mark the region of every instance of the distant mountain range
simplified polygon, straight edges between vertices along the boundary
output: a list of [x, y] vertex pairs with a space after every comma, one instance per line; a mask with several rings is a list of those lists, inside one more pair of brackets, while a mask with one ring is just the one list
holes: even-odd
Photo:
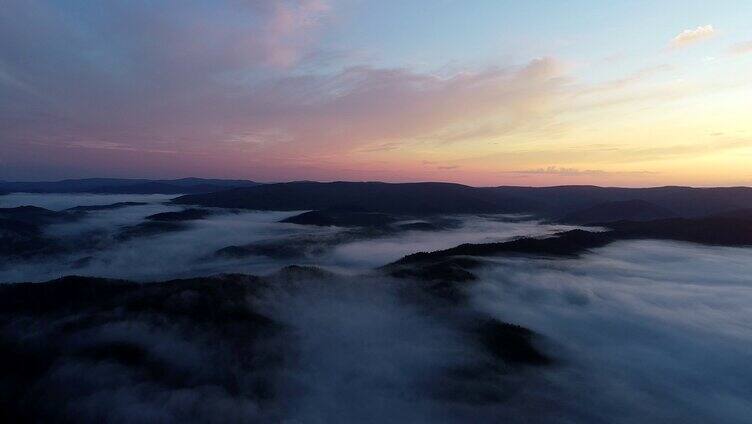
[[528, 212], [539, 208], [538, 202], [510, 196], [493, 188], [479, 188], [447, 183], [411, 183], [395, 184], [376, 182], [333, 182], [329, 183], [307, 182], [292, 182], [261, 185], [256, 187], [242, 188], [202, 195], [184, 196], [175, 200], [176, 203], [208, 206], [268, 210], [318, 210], [331, 209], [420, 215], [425, 214], [462, 213]]
[[89, 179], [74, 179], [58, 181], [38, 182], [12, 182], [0, 181], [0, 193], [22, 192], [39, 193], [87, 193], [110, 194], [182, 194], [205, 193], [241, 187], [251, 187], [259, 184], [255, 182], [246, 180], [204, 179], [200, 178], [188, 178], [169, 180], [132, 179], [97, 178]]
[[0, 182], [0, 192], [134, 194], [185, 194], [173, 200], [177, 204], [257, 210], [304, 210], [401, 214], [414, 216], [425, 215], [479, 213], [532, 214], [547, 220], [573, 224], [603, 223], [622, 220], [641, 221], [679, 217], [692, 218], [724, 214], [741, 214], [745, 216], [752, 210], [752, 187], [697, 188], [673, 186], [646, 188], [625, 188], [586, 186], [522, 187], [509, 186], [491, 187], [477, 187], [448, 183], [320, 182], [298, 182], [262, 184], [246, 180], [233, 180], [190, 178], [166, 180], [96, 178], [50, 182]]
[[522, 187], [487, 187], [481, 188], [449, 183], [413, 183], [395, 184], [376, 182], [292, 182], [259, 185], [209, 193], [181, 196], [173, 201], [179, 204], [264, 210], [347, 210], [419, 215], [465, 213], [529, 213], [553, 220], [578, 224], [624, 220], [649, 220], [673, 217], [700, 217], [752, 208], [752, 187], [706, 188], [677, 187], [633, 188], [608, 188], [592, 186]]
[[624, 200], [600, 203], [593, 206], [578, 210], [562, 217], [560, 221], [572, 224], [582, 224], [617, 221], [645, 221], [676, 217], [678, 214], [666, 208], [644, 200]]

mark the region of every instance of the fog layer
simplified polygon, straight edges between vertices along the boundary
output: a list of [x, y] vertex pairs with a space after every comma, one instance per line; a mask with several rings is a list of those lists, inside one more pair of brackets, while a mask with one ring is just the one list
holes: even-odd
[[482, 282], [472, 288], [474, 305], [503, 320], [510, 320], [539, 332], [555, 342], [557, 351], [565, 363], [552, 376], [552, 390], [558, 406], [588, 421], [617, 422], [746, 422], [752, 415], [752, 372], [748, 368], [752, 355], [752, 250], [649, 241], [615, 243], [576, 260], [540, 260], [522, 259], [504, 260], [484, 270]]
[[506, 216], [452, 216], [460, 224], [443, 231], [410, 231], [366, 237], [346, 238], [334, 245], [305, 250], [304, 254], [281, 259], [260, 255], [237, 259], [216, 256], [215, 251], [230, 246], [257, 242], [293, 246], [304, 240], [323, 240], [347, 230], [343, 228], [309, 226], [279, 223], [283, 219], [300, 212], [232, 211], [218, 209], [208, 218], [187, 222], [182, 230], [116, 241], [117, 234], [125, 228], [143, 223], [145, 217], [159, 212], [178, 211], [184, 208], [166, 203], [170, 196], [154, 195], [57, 195], [11, 194], [6, 206], [32, 205], [60, 210], [80, 205], [103, 205], [126, 201], [148, 203], [143, 205], [88, 212], [76, 221], [52, 225], [45, 229], [45, 233], [54, 238], [61, 238], [71, 245], [81, 245], [76, 238], [96, 239], [98, 243], [95, 250], [75, 251], [60, 255], [4, 264], [0, 261], [0, 282], [43, 281], [71, 274], [90, 276], [144, 280], [154, 280], [207, 275], [225, 272], [268, 273], [288, 264], [312, 264], [351, 274], [363, 272], [398, 259], [415, 251], [443, 249], [465, 242], [480, 242], [506, 240], [517, 236], [550, 234], [566, 227], [540, 224], [536, 221]]
[[[748, 422], [752, 414], [752, 278], [752, 250], [654, 241], [618, 242], [569, 259], [493, 258], [475, 272], [479, 279], [455, 285], [458, 295], [448, 300], [425, 288], [425, 281], [392, 279], [373, 269], [411, 252], [448, 248], [466, 242], [499, 241], [525, 235], [546, 235], [566, 228], [507, 216], [446, 216], [460, 223], [443, 230], [378, 233], [371, 238], [360, 235], [283, 259], [260, 255], [232, 259], [215, 255], [223, 247], [259, 242], [293, 244], [303, 239], [326, 240], [348, 229], [278, 223], [296, 212], [214, 211], [208, 218], [188, 221], [177, 231], [119, 240], [117, 231], [141, 224], [149, 214], [182, 210], [154, 196], [44, 196], [35, 204], [55, 208], [142, 200], [148, 204], [85, 213], [76, 221], [47, 226], [44, 233], [53, 238], [101, 237], [101, 248], [2, 264], [1, 282], [42, 281], [73, 274], [152, 281], [235, 272], [268, 275], [289, 264], [313, 264], [335, 272], [292, 270], [263, 279], [236, 277], [135, 286], [133, 295], [84, 310], [67, 310], [28, 318], [13, 315], [2, 323], [1, 352], [11, 359], [30, 357], [2, 350], [15, 344], [54, 357], [53, 365], [29, 386], [31, 399], [49, 416], [79, 422], [313, 422], [566, 422], [577, 423]], [[493, 355], [479, 339], [478, 326], [491, 318], [535, 331], [534, 346], [553, 361], [542, 366], [522, 366]], [[31, 202], [33, 196], [10, 198]]]

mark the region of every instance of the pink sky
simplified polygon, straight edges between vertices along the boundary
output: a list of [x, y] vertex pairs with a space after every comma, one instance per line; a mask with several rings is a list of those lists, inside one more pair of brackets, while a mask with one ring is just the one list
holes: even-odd
[[[745, 48], [751, 39], [731, 14], [717, 14], [710, 24], [688, 7], [684, 20], [667, 17], [660, 31], [605, 39], [606, 31], [622, 23], [616, 5], [601, 11], [612, 26], [551, 29], [559, 15], [542, 13], [535, 25], [523, 25], [514, 15], [529, 13], [524, 7], [483, 6], [490, 17], [499, 12], [508, 25], [495, 25], [473, 10], [449, 4], [430, 9], [431, 20], [423, 22], [406, 8], [387, 14], [387, 5], [365, 2], [356, 5], [322, 0], [237, 2], [228, 0], [185, 6], [180, 1], [132, 2], [97, 9], [75, 2], [11, 0], [0, 13], [0, 179], [48, 179], [105, 176], [170, 178], [188, 176], [246, 178], [262, 181], [321, 180], [452, 181], [476, 185], [528, 185], [583, 184], [642, 186], [671, 184], [732, 185], [752, 183], [749, 161], [752, 157], [752, 50]], [[460, 34], [455, 28], [437, 32], [428, 23], [472, 18], [478, 23]], [[383, 25], [369, 29], [374, 19]]]

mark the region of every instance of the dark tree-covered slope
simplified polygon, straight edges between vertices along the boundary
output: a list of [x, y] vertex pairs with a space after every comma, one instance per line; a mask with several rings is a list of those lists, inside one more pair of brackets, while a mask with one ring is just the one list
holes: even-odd
[[[561, 219], [575, 212], [589, 213], [599, 221], [607, 222], [623, 219], [651, 219], [675, 216], [692, 218], [752, 207], [752, 188], [742, 187], [718, 188], [665, 187], [647, 188], [609, 188], [589, 186], [527, 187], [490, 187], [480, 188], [448, 183], [416, 183], [394, 184], [374, 182], [293, 182], [248, 187], [203, 194], [181, 196], [174, 201], [180, 204], [265, 210], [320, 210], [333, 209], [420, 215], [462, 213], [531, 213], [551, 219]], [[584, 212], [593, 207], [595, 211]], [[630, 202], [614, 204], [610, 202]]]

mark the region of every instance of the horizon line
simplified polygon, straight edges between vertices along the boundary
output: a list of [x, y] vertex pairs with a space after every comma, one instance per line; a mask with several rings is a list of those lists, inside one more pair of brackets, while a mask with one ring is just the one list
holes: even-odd
[[679, 188], [701, 189], [718, 188], [752, 188], [752, 185], [710, 185], [706, 186], [669, 184], [669, 185], [624, 186], [612, 185], [584, 184], [525, 185], [511, 185], [507, 184], [495, 185], [474, 185], [461, 183], [453, 181], [393, 181], [371, 180], [315, 180], [261, 181], [245, 178], [220, 178], [188, 176], [190, 177], [162, 178], [134, 177], [94, 177], [35, 180], [0, 180], [0, 184], [12, 184], [57, 183], [71, 181], [102, 180], [108, 180], [155, 181], [166, 182], [192, 180], [239, 181], [254, 183], [261, 185], [303, 183], [318, 183], [322, 184], [341, 183], [365, 183], [398, 184], [445, 184], [476, 188], [546, 188], [569, 187], [588, 187], [608, 189], [613, 188], [636, 189]]

